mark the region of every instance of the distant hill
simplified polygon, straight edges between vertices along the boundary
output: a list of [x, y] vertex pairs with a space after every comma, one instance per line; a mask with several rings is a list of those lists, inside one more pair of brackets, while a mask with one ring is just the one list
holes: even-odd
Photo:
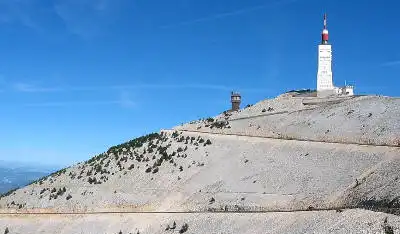
[[30, 166], [20, 163], [14, 162], [0, 161], [0, 194], [4, 193], [10, 190], [27, 185], [27, 184], [49, 174], [54, 171], [58, 169], [55, 167], [44, 166], [38, 165], [35, 169], [35, 167]]

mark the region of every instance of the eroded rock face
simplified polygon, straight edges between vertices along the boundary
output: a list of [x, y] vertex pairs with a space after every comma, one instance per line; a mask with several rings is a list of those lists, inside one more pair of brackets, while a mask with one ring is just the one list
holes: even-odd
[[220, 213], [198, 214], [122, 214], [74, 215], [63, 216], [35, 215], [25, 218], [1, 215], [0, 226], [1, 233], [8, 227], [10, 233], [39, 233], [50, 234], [57, 233], [61, 234], [80, 233], [95, 234], [99, 233], [116, 234], [120, 233], [127, 234], [154, 234], [177, 233], [245, 233], [249, 234], [260, 233], [341, 233], [385, 233], [385, 230], [391, 230], [395, 233], [400, 233], [400, 217], [382, 213], [360, 210], [339, 210], [337, 211], [321, 211], [282, 213], [248, 214], [228, 214]]
[[[371, 147], [341, 144], [328, 144], [321, 142], [289, 141], [286, 140], [217, 135], [202, 133], [165, 131], [154, 139], [149, 139], [139, 147], [131, 148], [127, 151], [109, 152], [85, 163], [68, 168], [36, 183], [16, 191], [11, 195], [0, 200], [1, 207], [23, 211], [30, 209], [39, 209], [57, 211], [98, 211], [113, 210], [164, 211], [263, 211], [308, 209], [310, 206], [316, 209], [356, 206], [366, 198], [387, 198], [394, 199], [399, 193], [397, 183], [400, 149], [393, 147]], [[385, 172], [391, 175], [384, 176]], [[214, 202], [209, 202], [212, 197]]]
[[[87, 161], [59, 171], [32, 184], [16, 191], [0, 199], [0, 205], [2, 209], [7, 209], [23, 211], [30, 209], [40, 210], [75, 211], [81, 211], [101, 209], [155, 209], [166, 195], [179, 185], [184, 184], [185, 180], [205, 166], [205, 150], [212, 145], [210, 139], [203, 136], [193, 135], [189, 137], [177, 132], [162, 132], [158, 134], [151, 134], [111, 148], [107, 151]], [[187, 157], [191, 153], [199, 154], [199, 157]]]
[[342, 102], [331, 104], [326, 104], [330, 100], [320, 101], [318, 105], [303, 105], [303, 101], [311, 98], [282, 97], [262, 101], [248, 108], [243, 109], [238, 112], [233, 112], [228, 115], [224, 114], [214, 117], [215, 122], [221, 120], [230, 122], [227, 127], [221, 128], [214, 128], [205, 120], [188, 123], [175, 129], [184, 130], [230, 134], [235, 134], [277, 138], [282, 139], [294, 139], [316, 141], [379, 145], [400, 146], [400, 98], [394, 98], [374, 96], [362, 96], [364, 97], [345, 98]]
[[[183, 125], [170, 130], [144, 136], [111, 148], [107, 151], [89, 160], [59, 171], [30, 185], [12, 192], [0, 199], [0, 209], [5, 212], [39, 212], [156, 211], [162, 212], [171, 211], [232, 212], [255, 211], [285, 211], [354, 208], [361, 207], [395, 214], [399, 209], [400, 183], [400, 149], [397, 145], [400, 129], [399, 99], [380, 97], [358, 97], [335, 104], [302, 107], [302, 100], [287, 96], [261, 102], [238, 112], [226, 113], [216, 117]], [[215, 214], [186, 216], [160, 215], [161, 222], [157, 220], [146, 221], [146, 225], [134, 221], [129, 230], [145, 230], [149, 233], [161, 233], [160, 225], [165, 225], [175, 217], [181, 226], [187, 222], [189, 233], [208, 233], [216, 227], [205, 224], [215, 222], [233, 233], [266, 233], [260, 229], [264, 224], [250, 225], [241, 219], [252, 217], [257, 224], [266, 218], [275, 228], [270, 230], [294, 233], [305, 228], [311, 232], [324, 231], [327, 227], [309, 226], [307, 218], [329, 226], [337, 217], [336, 211], [322, 216], [325, 221], [317, 221], [313, 213], [293, 216], [259, 214], [235, 215], [227, 213], [210, 217]], [[363, 224], [350, 222], [352, 214], [370, 221], [367, 230], [376, 230], [383, 225], [384, 214], [360, 210], [341, 212], [341, 228], [331, 230], [345, 233], [350, 230], [359, 230]], [[293, 219], [301, 216], [303, 221], [288, 229], [278, 223]], [[77, 219], [71, 219], [74, 228], [65, 227], [64, 233], [77, 232], [81, 221]], [[7, 216], [17, 230], [25, 230], [16, 220]], [[103, 215], [93, 219], [84, 217], [94, 223], [104, 223]], [[49, 224], [39, 218], [38, 223], [49, 226], [49, 230], [60, 224]], [[396, 216], [389, 216], [395, 227], [399, 227]], [[85, 233], [96, 232], [91, 227], [82, 227]], [[113, 227], [115, 221], [106, 221]], [[118, 233], [118, 228], [111, 233]]]

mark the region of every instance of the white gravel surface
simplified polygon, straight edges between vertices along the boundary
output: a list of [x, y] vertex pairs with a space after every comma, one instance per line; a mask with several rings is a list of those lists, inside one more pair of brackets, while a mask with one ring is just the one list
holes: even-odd
[[[220, 129], [216, 128], [211, 129], [207, 121], [199, 121], [178, 126], [174, 129], [219, 133], [238, 134], [271, 137], [285, 139], [294, 139], [333, 142], [400, 146], [400, 98], [395, 98], [375, 96], [369, 96], [355, 97], [351, 99], [345, 99], [343, 102], [336, 104], [309, 106], [305, 106], [301, 103], [304, 98], [297, 98], [286, 96], [274, 99], [264, 100], [251, 107], [232, 113], [228, 118], [229, 124], [229, 128]], [[215, 120], [225, 119], [223, 114], [215, 117]]]
[[[388, 197], [393, 199], [400, 193], [398, 184], [399, 170], [400, 148], [380, 146], [381, 147], [337, 144], [333, 143], [308, 142], [206, 134], [200, 134], [202, 139], [210, 139], [212, 145], [202, 146], [189, 145], [185, 153], [187, 158], [175, 157], [176, 168], [170, 163], [166, 163], [161, 166], [158, 173], [145, 173], [146, 164], [152, 165], [153, 161], [139, 163], [128, 160], [124, 169], [120, 172], [114, 163], [110, 163], [110, 169], [115, 175], [109, 175], [109, 180], [101, 184], [88, 184], [86, 175], [79, 180], [70, 180], [69, 172], [80, 174], [79, 165], [67, 169], [65, 173], [44, 181], [42, 185], [36, 184], [17, 190], [15, 194], [1, 199], [0, 204], [5, 209], [11, 203], [26, 204], [23, 209], [42, 208], [61, 211], [98, 210], [117, 210], [122, 209], [152, 211], [186, 211], [216, 209], [235, 209], [240, 208], [254, 210], [287, 210], [306, 209], [310, 206], [317, 208], [324, 208], [356, 204], [361, 201], [352, 197], [354, 190], [362, 197]], [[44, 188], [57, 189], [66, 187], [66, 193], [56, 199], [49, 200], [50, 191], [41, 192]], [[171, 150], [186, 146], [184, 142], [171, 141]], [[181, 133], [185, 137], [198, 137], [199, 133]], [[132, 170], [125, 169], [134, 162], [136, 167]], [[66, 200], [67, 193], [72, 195], [72, 199]], [[361, 186], [355, 187], [356, 179]], [[373, 189], [375, 185], [379, 186], [379, 190]], [[375, 177], [374, 183], [369, 181]], [[182, 172], [178, 169], [182, 165]], [[383, 176], [389, 172], [390, 176]]]
[[[50, 176], [44, 180], [17, 190], [7, 197], [0, 198], [0, 212], [65, 212], [110, 211], [231, 211], [239, 210], [264, 211], [290, 211], [327, 208], [354, 207], [367, 202], [399, 202], [400, 192], [400, 108], [400, 99], [374, 96], [356, 97], [337, 104], [304, 106], [301, 98], [294, 98], [286, 95], [270, 100], [266, 100], [239, 112], [215, 117], [213, 122], [227, 119], [229, 123], [224, 129], [210, 128], [212, 123], [207, 120], [189, 123], [175, 128], [183, 131], [176, 134], [171, 130], [162, 131], [163, 141], [152, 140], [155, 147], [153, 153], [149, 151], [151, 143], [147, 142], [141, 147], [124, 149], [119, 153], [108, 153], [96, 160], [71, 166], [62, 173]], [[189, 233], [375, 233], [382, 230], [383, 221], [386, 216], [394, 227], [399, 228], [398, 216], [362, 210], [348, 210], [343, 212], [327, 211], [257, 214], [146, 214], [62, 216], [25, 216], [21, 214], [16, 216], [0, 215], [0, 228], [10, 225], [10, 233], [113, 233], [133, 231], [137, 228], [145, 233], [162, 233], [167, 223], [175, 220], [180, 223], [187, 222], [191, 228]], [[171, 157], [154, 170], [162, 155], [155, 149], [170, 145], [166, 152]], [[89, 183], [88, 178], [96, 179], [100, 184]], [[145, 172], [146, 168], [151, 168], [150, 172]]]
[[[0, 215], [0, 233], [8, 227], [10, 234], [40, 233], [47, 234], [69, 234], [73, 233], [96, 234], [118, 234], [121, 230], [122, 234], [155, 234], [178, 233], [184, 224], [188, 224], [188, 230], [184, 233], [208, 233], [212, 234], [229, 233], [245, 233], [249, 234], [260, 233], [290, 233], [294, 234], [307, 233], [364, 233], [385, 234], [385, 228], [391, 227], [395, 234], [400, 233], [400, 217], [382, 213], [359, 210], [346, 210], [342, 212], [330, 211], [306, 212], [280, 213], [254, 214], [224, 214], [220, 213], [206, 214], [112, 214], [90, 215], [65, 215], [61, 216], [49, 215], [11, 216]], [[175, 221], [176, 229], [166, 231], [167, 226], [173, 227]]]

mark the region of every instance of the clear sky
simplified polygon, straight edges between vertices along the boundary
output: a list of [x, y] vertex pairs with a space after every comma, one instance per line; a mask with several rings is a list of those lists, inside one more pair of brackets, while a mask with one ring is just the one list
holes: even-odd
[[6, 160], [65, 165], [84, 160], [115, 145], [138, 136], [202, 117], [215, 115], [229, 108], [230, 90], [241, 91], [244, 106], [292, 89], [316, 87], [317, 46], [320, 41], [324, 12], [328, 13], [328, 26], [333, 47], [334, 81], [335, 85], [343, 85], [345, 81], [356, 85], [356, 93], [400, 96], [400, 29], [400, 2], [395, 0], [167, 0], [0, 0], [0, 160]]

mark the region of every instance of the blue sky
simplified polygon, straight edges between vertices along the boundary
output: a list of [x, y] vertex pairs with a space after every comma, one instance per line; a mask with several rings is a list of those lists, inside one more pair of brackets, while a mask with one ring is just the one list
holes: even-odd
[[356, 93], [399, 96], [400, 48], [399, 14], [400, 2], [393, 0], [370, 1], [358, 0], [247, 0], [17, 0], [0, 0], [0, 103], [1, 107], [0, 136], [0, 160], [19, 161], [63, 165], [85, 160], [94, 155], [105, 151], [108, 147], [147, 133], [174, 126], [187, 121], [217, 114], [229, 108], [229, 94], [232, 89], [242, 92], [244, 105], [275, 96], [287, 90], [298, 88], [314, 88], [316, 84], [317, 46], [320, 41], [323, 13], [327, 12], [334, 59], [334, 81], [337, 86], [346, 81], [356, 85]]

